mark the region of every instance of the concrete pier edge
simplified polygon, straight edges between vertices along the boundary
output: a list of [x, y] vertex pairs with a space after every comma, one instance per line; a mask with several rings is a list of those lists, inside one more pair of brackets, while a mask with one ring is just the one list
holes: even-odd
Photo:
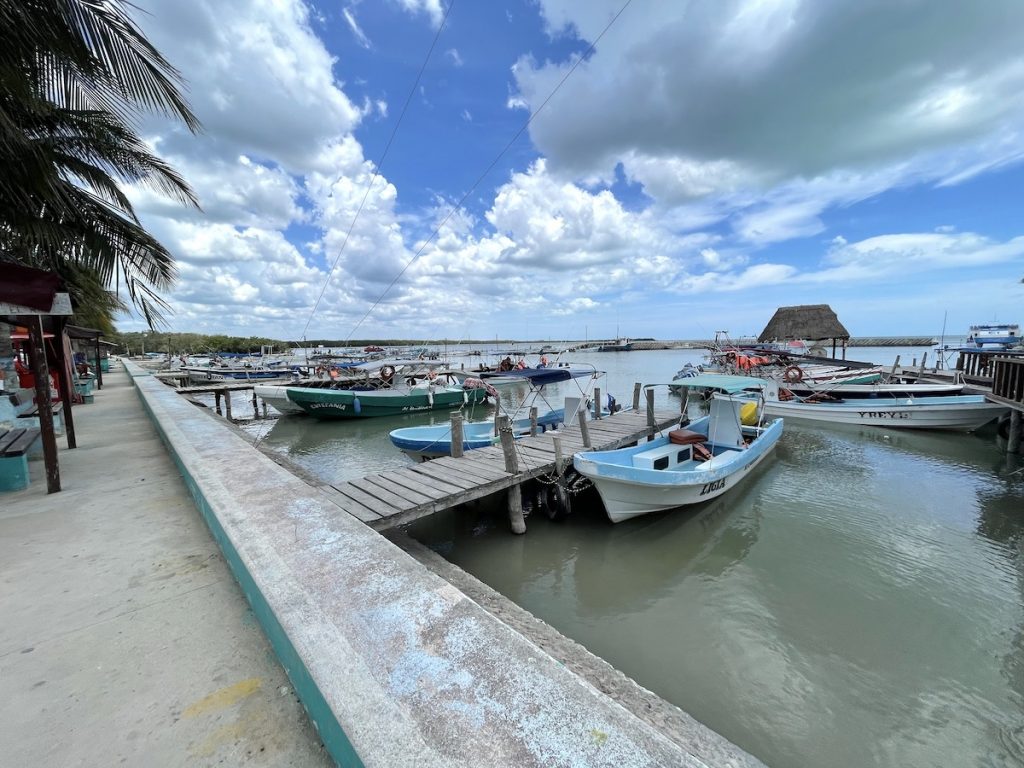
[[142, 403], [184, 479], [193, 498], [333, 760], [343, 766], [611, 765], [757, 766], [759, 761], [708, 729], [694, 749], [684, 749], [589, 684], [386, 539], [318, 497], [314, 490], [130, 361], [124, 361]]

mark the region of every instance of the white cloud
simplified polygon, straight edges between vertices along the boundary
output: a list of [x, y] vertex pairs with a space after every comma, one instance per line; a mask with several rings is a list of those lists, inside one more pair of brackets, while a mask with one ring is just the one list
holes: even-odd
[[[798, 1], [725, 0], [715, 3], [661, 4], [657, 13], [646, 13], [629, 6], [600, 42], [593, 56], [576, 70], [531, 127], [531, 136], [554, 170], [565, 168], [579, 176], [601, 173], [635, 154], [692, 166], [701, 182], [701, 169], [721, 163], [735, 179], [777, 180], [798, 174], [809, 177], [844, 168], [869, 169], [915, 153], [955, 146], [1019, 126], [1024, 104], [1024, 62], [1020, 59], [1018, 30], [1024, 22], [1024, 5], [1013, 0], [931, 9], [918, 4], [869, 0], [855, 5]], [[585, 0], [539, 0], [551, 33], [593, 41], [621, 4]], [[538, 106], [572, 64], [522, 58], [514, 67], [520, 101]], [[992, 146], [992, 162], [1014, 148]], [[693, 186], [692, 173], [684, 172], [681, 187]]]
[[342, 14], [356, 41], [359, 46], [365, 49], [372, 49], [372, 44], [359, 25], [350, 7], [342, 8]]
[[429, 17], [431, 24], [435, 27], [439, 26], [444, 16], [441, 0], [395, 0], [398, 4], [407, 11], [414, 14], [424, 13]]
[[446, 50], [445, 54], [454, 67], [461, 67], [464, 63], [457, 49], [453, 48], [450, 48]]

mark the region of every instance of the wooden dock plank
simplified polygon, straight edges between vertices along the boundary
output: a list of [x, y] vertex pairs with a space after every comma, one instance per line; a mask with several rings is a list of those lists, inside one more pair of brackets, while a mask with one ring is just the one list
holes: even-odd
[[444, 496], [433, 496], [426, 494], [419, 490], [409, 488], [404, 484], [399, 482], [397, 478], [387, 477], [377, 474], [362, 478], [366, 483], [374, 485], [403, 499], [411, 506], [418, 506], [431, 503]]
[[393, 515], [398, 511], [392, 506], [381, 501], [373, 495], [368, 494], [359, 488], [354, 486], [350, 482], [332, 486], [337, 492], [354, 500], [382, 517], [389, 517]]
[[419, 506], [419, 504], [412, 502], [395, 492], [372, 481], [371, 477], [363, 477], [349, 481], [349, 485], [360, 490], [368, 495], [393, 508], [391, 514], [398, 512], [410, 507]]
[[476, 451], [469, 451], [462, 457], [455, 459], [446, 457], [440, 460], [436, 460], [432, 463], [450, 471], [469, 473], [482, 479], [490, 479], [507, 474], [503, 458], [497, 461], [474, 455]]
[[444, 495], [449, 495], [460, 491], [461, 489], [446, 482], [442, 481], [421, 473], [417, 473], [411, 468], [407, 468], [388, 473], [388, 477], [395, 477], [400, 479], [410, 487], [429, 489], [434, 492]]
[[430, 461], [417, 465], [411, 470], [419, 474], [423, 474], [450, 484], [462, 490], [468, 490], [473, 488], [480, 483], [476, 481], [467, 479], [466, 477], [440, 466], [435, 466], [437, 461]]
[[382, 516], [351, 498], [340, 493], [333, 487], [329, 485], [317, 486], [318, 491], [334, 504], [339, 507], [345, 512], [366, 523], [373, 522], [382, 518]]
[[438, 488], [427, 484], [423, 482], [424, 476], [415, 476], [410, 477], [403, 473], [394, 472], [390, 472], [385, 476], [380, 474], [376, 477], [386, 478], [390, 482], [407, 489], [411, 492], [421, 495], [432, 501], [444, 498], [458, 489], [446, 485], [444, 491]]

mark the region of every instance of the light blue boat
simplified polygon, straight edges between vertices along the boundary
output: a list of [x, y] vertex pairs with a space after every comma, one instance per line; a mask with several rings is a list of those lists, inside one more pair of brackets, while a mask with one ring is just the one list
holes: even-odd
[[[452, 442], [451, 427], [447, 423], [438, 425], [402, 428], [391, 431], [389, 437], [395, 446], [413, 458], [426, 459], [451, 455]], [[476, 422], [468, 422], [463, 425], [463, 452], [498, 444], [500, 439], [495, 433], [495, 426], [492, 420]], [[538, 432], [556, 428], [563, 423], [565, 409], [555, 409], [537, 418]], [[531, 424], [529, 417], [512, 421], [512, 436], [517, 439], [530, 434]]]
[[783, 430], [783, 419], [776, 419], [765, 426], [757, 424], [746, 425], [742, 422], [756, 417], [756, 405], [745, 390], [749, 382], [710, 381], [703, 377], [702, 386], [732, 393], [713, 397], [709, 415], [648, 442], [612, 451], [580, 452], [574, 455], [574, 468], [594, 483], [610, 520], [614, 523], [650, 513], [708, 501], [725, 493], [741, 482], [777, 445]]

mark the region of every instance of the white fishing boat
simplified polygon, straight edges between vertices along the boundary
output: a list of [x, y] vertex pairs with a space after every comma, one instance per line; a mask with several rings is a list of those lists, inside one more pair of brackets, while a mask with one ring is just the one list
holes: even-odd
[[846, 399], [890, 399], [894, 397], [929, 397], [958, 395], [962, 393], [964, 383], [880, 381], [866, 384], [836, 382], [803, 382], [794, 385], [790, 384], [785, 386], [794, 396], [811, 397], [817, 394]]
[[765, 381], [763, 412], [769, 416], [832, 423], [907, 429], [937, 429], [959, 431], [973, 431], [996, 419], [1009, 411], [1006, 407], [987, 401], [983, 395], [960, 395], [917, 397], [892, 396], [874, 399], [839, 399], [827, 402], [817, 402], [794, 396], [792, 400], [782, 400], [777, 382]]
[[[650, 513], [703, 502], [720, 496], [739, 484], [773, 450], [782, 434], [783, 420], [777, 419], [766, 425], [744, 424], [758, 410], [753, 402], [731, 396], [716, 396], [712, 399], [710, 415], [637, 446], [609, 451], [576, 453], [574, 457], [574, 468], [594, 483], [611, 521], [615, 523]], [[746, 388], [748, 380], [737, 385], [718, 381], [718, 389], [737, 395]], [[724, 379], [740, 379], [744, 377], [720, 377]], [[691, 379], [681, 386], [690, 386]]]

